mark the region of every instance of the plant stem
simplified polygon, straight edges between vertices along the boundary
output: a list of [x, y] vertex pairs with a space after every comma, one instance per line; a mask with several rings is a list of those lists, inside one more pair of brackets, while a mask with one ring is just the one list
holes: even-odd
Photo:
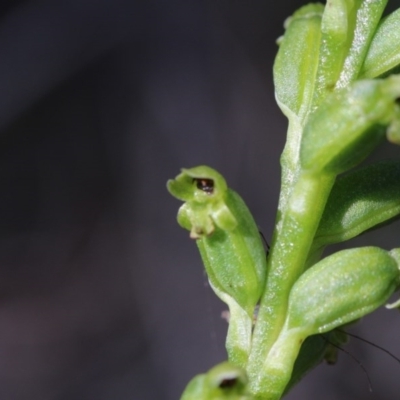
[[[303, 271], [306, 260], [327, 199], [334, 182], [335, 176], [321, 172], [305, 171], [300, 171], [297, 181], [290, 195], [289, 200], [278, 218], [268, 262], [268, 269], [266, 285], [261, 301], [253, 338], [247, 371], [250, 377], [251, 389], [258, 399], [273, 400], [281, 398], [276, 393], [282, 393], [287, 383], [287, 376], [273, 376], [269, 367], [270, 357], [276, 358], [276, 354], [272, 355], [271, 350], [280, 334], [286, 318], [288, 299], [291, 288]], [[283, 351], [279, 356], [285, 358], [290, 352]]]

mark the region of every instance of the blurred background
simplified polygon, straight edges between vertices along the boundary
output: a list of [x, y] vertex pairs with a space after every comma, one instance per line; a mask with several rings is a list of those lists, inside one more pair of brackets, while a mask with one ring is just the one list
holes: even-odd
[[[177, 400], [189, 379], [225, 359], [224, 340], [227, 326], [220, 313], [226, 309], [208, 286], [196, 247], [174, 219], [180, 203], [168, 194], [164, 183], [178, 174], [180, 168], [206, 163], [224, 174], [229, 184], [244, 197], [267, 239], [272, 235], [280, 181], [279, 156], [285, 141], [286, 122], [275, 104], [271, 70], [277, 47], [275, 41], [283, 32], [283, 20], [305, 1], [227, 0], [200, 1], [54, 0], [2, 0], [0, 7], [0, 179], [2, 190], [0, 197], [0, 399], [10, 400]], [[353, 339], [346, 348], [363, 364], [372, 382], [373, 393], [368, 391], [368, 380], [356, 361], [342, 353], [335, 367], [320, 366], [286, 397], [290, 400], [312, 399], [339, 400], [396, 400], [400, 389], [400, 365], [380, 351]], [[354, 326], [351, 330], [400, 356], [400, 314], [383, 309]], [[388, 249], [398, 245], [400, 227], [398, 223], [353, 241], [345, 246], [376, 244]], [[398, 157], [398, 148], [386, 144], [373, 157]], [[397, 8], [400, 2], [391, 0], [390, 7]]]

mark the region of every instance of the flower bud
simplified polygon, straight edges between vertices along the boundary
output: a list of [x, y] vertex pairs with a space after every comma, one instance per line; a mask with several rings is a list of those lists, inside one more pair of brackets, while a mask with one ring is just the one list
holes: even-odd
[[397, 67], [400, 63], [400, 10], [399, 8], [381, 21], [373, 37], [365, 60], [360, 75], [361, 78], [375, 78], [387, 73]]
[[305, 127], [302, 139], [300, 153], [301, 167], [306, 170], [317, 171], [324, 171], [328, 173], [338, 174], [352, 168], [363, 160], [379, 143], [390, 125], [399, 126], [399, 107], [396, 102], [400, 94], [400, 76], [393, 76], [383, 80], [370, 80], [358, 81], [343, 89], [332, 93], [322, 102], [318, 108], [310, 117]]
[[306, 271], [293, 286], [289, 299], [288, 316], [286, 322], [286, 330], [302, 332], [306, 336], [318, 333], [323, 333], [360, 318], [384, 304], [400, 284], [400, 274], [397, 262], [388, 252], [377, 247], [362, 247], [338, 252], [322, 260]]
[[247, 392], [247, 377], [244, 371], [228, 362], [224, 362], [212, 368], [205, 374], [198, 375], [191, 380], [185, 390], [180, 400], [251, 400], [253, 397]]
[[320, 33], [321, 18], [324, 8], [322, 4], [314, 3], [303, 6], [298, 10], [286, 21], [285, 26], [286, 30], [284, 36], [279, 39], [279, 50], [274, 65], [274, 78], [276, 97], [278, 103], [282, 111], [290, 120], [294, 117], [299, 120], [304, 120], [310, 109], [314, 89], [316, 72], [318, 65], [318, 59], [321, 31]]

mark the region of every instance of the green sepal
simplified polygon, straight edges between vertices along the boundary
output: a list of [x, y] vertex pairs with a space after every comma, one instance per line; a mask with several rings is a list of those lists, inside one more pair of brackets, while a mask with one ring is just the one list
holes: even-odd
[[400, 215], [400, 161], [390, 161], [377, 163], [349, 173], [337, 179], [333, 187], [314, 239], [312, 252], [327, 245], [345, 241], [357, 236], [363, 232]]
[[397, 97], [400, 96], [400, 76], [392, 76], [383, 80], [366, 80], [358, 81], [346, 88], [332, 93], [326, 99], [310, 117], [306, 125], [301, 144], [300, 155], [302, 169], [316, 171], [324, 171], [336, 174], [343, 172], [357, 165], [380, 143], [389, 125], [399, 126], [399, 107], [396, 102]]
[[276, 99], [283, 113], [287, 116], [289, 120], [296, 119], [300, 121], [305, 119], [310, 109], [314, 88], [316, 71], [318, 64], [318, 56], [320, 41], [320, 29], [321, 19], [324, 7], [321, 3], [312, 3], [302, 7], [286, 20], [285, 25], [285, 35], [278, 40], [279, 50], [275, 60], [273, 71], [274, 77]]
[[387, 73], [397, 67], [400, 63], [400, 9], [398, 9], [383, 19], [380, 23], [371, 42], [370, 46], [360, 73], [360, 78], [375, 78]]
[[249, 393], [247, 389], [248, 380], [244, 370], [228, 362], [223, 362], [212, 368], [207, 373], [195, 376], [189, 383], [181, 397], [181, 400], [252, 400], [253, 398]]
[[289, 298], [288, 314], [285, 326], [285, 332], [296, 332], [296, 336], [307, 336], [318, 333], [323, 333], [360, 318], [384, 304], [398, 287], [400, 280], [399, 266], [395, 258], [388, 252], [377, 247], [365, 247], [340, 251], [322, 260], [307, 270], [298, 280], [292, 288]]

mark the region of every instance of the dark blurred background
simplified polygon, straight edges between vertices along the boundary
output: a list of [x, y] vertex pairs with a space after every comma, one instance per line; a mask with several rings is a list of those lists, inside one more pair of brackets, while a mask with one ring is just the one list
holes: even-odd
[[[0, 400], [176, 400], [190, 378], [225, 359], [224, 342], [226, 324], [219, 315], [226, 308], [209, 289], [196, 247], [174, 218], [180, 204], [166, 192], [165, 183], [183, 168], [206, 163], [224, 173], [231, 187], [242, 193], [267, 239], [272, 233], [279, 190], [279, 156], [285, 141], [286, 122], [274, 102], [271, 66], [277, 49], [275, 41], [283, 32], [283, 21], [304, 1], [228, 0], [200, 1], [57, 0], [2, 1], [0, 7], [0, 172], [2, 192], [0, 199]], [[353, 340], [347, 348], [362, 363], [372, 380], [373, 393], [368, 392], [368, 380], [356, 362], [342, 353], [335, 367], [321, 366], [309, 375], [286, 399], [361, 400], [397, 400], [400, 387], [400, 365], [378, 350]], [[351, 330], [400, 356], [400, 314], [384, 309], [364, 319]], [[398, 246], [399, 223], [352, 241], [349, 245], [375, 244], [387, 248]], [[386, 145], [374, 157], [398, 156], [398, 149]], [[400, 1], [391, 1], [392, 9], [400, 5]]]

